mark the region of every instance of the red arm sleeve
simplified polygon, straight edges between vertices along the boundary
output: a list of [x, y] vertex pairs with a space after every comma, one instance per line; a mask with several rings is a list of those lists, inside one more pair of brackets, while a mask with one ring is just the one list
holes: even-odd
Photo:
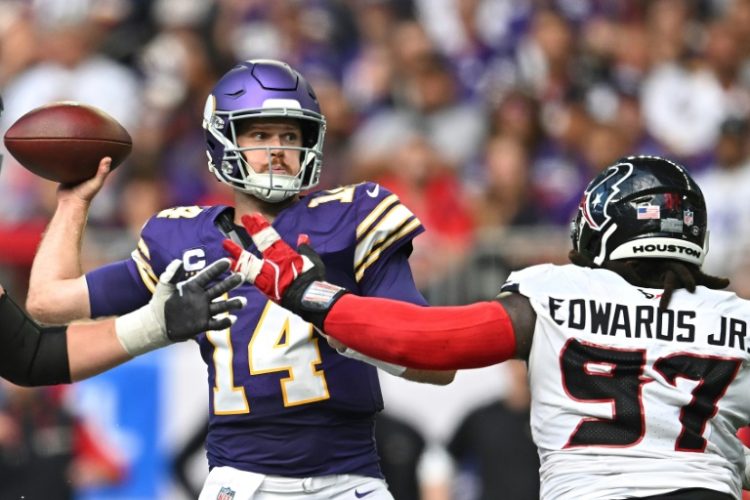
[[447, 307], [423, 307], [392, 300], [346, 294], [335, 303], [326, 317], [324, 325], [324, 332], [363, 354], [385, 361], [413, 368], [441, 370], [472, 368], [491, 365], [512, 358], [516, 350], [516, 342], [511, 320], [503, 306], [494, 300], [465, 306]]

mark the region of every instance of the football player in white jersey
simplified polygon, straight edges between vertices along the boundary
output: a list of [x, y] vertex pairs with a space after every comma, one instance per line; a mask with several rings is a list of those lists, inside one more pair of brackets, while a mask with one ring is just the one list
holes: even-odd
[[572, 227], [573, 248], [569, 265], [537, 265], [512, 273], [495, 300], [458, 307], [419, 307], [389, 300], [359, 297], [321, 280], [320, 262], [309, 246], [301, 245], [299, 254], [282, 242], [261, 218], [250, 216], [242, 220], [265, 256], [262, 260], [229, 243], [226, 247], [236, 260], [234, 267], [270, 297], [307, 319], [331, 338], [377, 359], [422, 369], [453, 369], [479, 367], [515, 358], [527, 360], [532, 397], [531, 426], [540, 456], [541, 499], [616, 499], [631, 498], [705, 500], [740, 498], [745, 474], [744, 448], [735, 434], [750, 421], [750, 303], [723, 289], [730, 283], [700, 271], [707, 248], [706, 207], [700, 189], [682, 166], [660, 157], [625, 157], [601, 172], [587, 187]]

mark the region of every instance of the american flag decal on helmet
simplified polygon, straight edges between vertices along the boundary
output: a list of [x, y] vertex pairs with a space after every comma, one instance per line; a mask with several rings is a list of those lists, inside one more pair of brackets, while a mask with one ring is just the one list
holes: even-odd
[[642, 205], [637, 207], [637, 220], [648, 219], [660, 219], [660, 207], [657, 205]]

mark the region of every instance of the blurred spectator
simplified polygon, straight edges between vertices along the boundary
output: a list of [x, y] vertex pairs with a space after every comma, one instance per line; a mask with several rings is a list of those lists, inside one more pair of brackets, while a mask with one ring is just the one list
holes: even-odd
[[509, 387], [505, 396], [501, 399], [476, 408], [466, 415], [449, 441], [448, 450], [457, 462], [458, 471], [456, 500], [494, 500], [502, 498], [509, 500], [533, 500], [539, 496], [539, 457], [531, 436], [531, 429], [529, 424], [530, 400], [525, 364], [520, 361], [507, 361]]
[[627, 93], [621, 93], [618, 97], [617, 107], [614, 115], [609, 123], [615, 126], [621, 134], [625, 145], [631, 151], [638, 154], [654, 154], [661, 151], [661, 149], [654, 138], [650, 136], [645, 126], [642, 115], [642, 110], [638, 96]]
[[514, 31], [514, 24], [523, 17], [528, 15], [529, 1], [479, 0], [420, 0], [418, 4], [418, 17], [440, 51], [450, 59], [455, 68], [456, 74], [463, 87], [473, 95], [486, 95], [495, 87], [502, 86], [511, 80], [511, 70], [502, 56], [510, 40], [518, 34]]
[[351, 178], [351, 171], [352, 162], [349, 156], [352, 152], [348, 145], [353, 130], [356, 126], [357, 117], [352, 105], [347, 99], [339, 82], [331, 75], [322, 71], [307, 71], [308, 79], [316, 92], [322, 112], [326, 118], [326, 138], [323, 150], [326, 165], [321, 174], [320, 187], [330, 189], [349, 182]]
[[656, 66], [673, 63], [682, 60], [690, 51], [696, 42], [696, 32], [692, 17], [696, 12], [692, 9], [698, 4], [694, 2], [685, 2], [681, 0], [656, 0], [647, 3], [645, 19], [641, 20], [648, 30], [650, 51], [653, 65]]
[[379, 372], [386, 408], [383, 413], [409, 424], [425, 439], [426, 445], [418, 467], [418, 476], [422, 491], [421, 500], [451, 500], [454, 465], [446, 446], [462, 420], [474, 409], [503, 397], [507, 390], [506, 365], [485, 368], [459, 371], [453, 383], [439, 388], [425, 384], [416, 384]]
[[612, 26], [614, 40], [611, 76], [614, 86], [631, 95], [637, 92], [643, 79], [648, 73], [651, 62], [651, 46], [646, 28], [642, 23], [629, 22], [623, 24]]
[[157, 172], [165, 180], [163, 196], [165, 205], [190, 205], [229, 201], [228, 193], [207, 169], [203, 131], [198, 125], [201, 121], [206, 98], [217, 77], [215, 68], [208, 49], [193, 26], [176, 26], [164, 31], [149, 42], [140, 53], [139, 61], [144, 77], [144, 89], [145, 111], [141, 125], [135, 130], [134, 141], [138, 146], [133, 155], [133, 163], [146, 170]]
[[356, 32], [350, 10], [341, 3], [319, 0], [300, 2], [293, 0], [279, 0], [271, 2], [253, 0], [247, 1], [226, 0], [217, 2], [218, 12], [213, 28], [212, 40], [222, 57], [231, 62], [255, 58], [267, 58], [282, 59], [294, 67], [304, 68], [311, 64], [325, 62], [339, 72], [351, 54], [349, 53], [355, 46]]
[[[102, 27], [97, 23], [96, 8], [101, 1], [56, 2], [47, 0], [36, 0], [32, 5], [31, 14], [39, 59], [37, 63], [17, 75], [8, 83], [3, 92], [6, 107], [0, 127], [3, 131], [19, 117], [34, 108], [54, 101], [73, 100], [92, 105], [112, 115], [127, 129], [132, 130], [139, 119], [140, 107], [139, 85], [134, 71], [98, 53], [97, 48], [102, 35]], [[34, 176], [8, 158], [0, 189], [0, 212], [6, 220], [17, 220], [45, 216], [50, 212], [44, 201], [55, 188], [54, 184]], [[102, 219], [112, 216], [115, 209], [114, 196], [110, 187], [92, 208], [92, 219]]]
[[665, 155], [675, 155], [683, 160], [690, 167], [696, 164], [695, 158], [706, 155], [716, 140], [716, 130], [726, 115], [726, 111], [721, 88], [706, 69], [694, 67], [687, 64], [668, 63], [654, 69], [649, 75], [644, 83], [642, 98], [643, 114], [646, 126], [652, 136], [659, 140], [663, 147]]
[[722, 13], [725, 20], [732, 25], [732, 30], [736, 38], [736, 42], [742, 62], [741, 74], [742, 82], [747, 84], [748, 80], [748, 58], [750, 55], [750, 34], [746, 28], [750, 20], [750, 1], [746, 0], [734, 0], [721, 3], [725, 8]]
[[120, 197], [120, 219], [130, 238], [129, 248], [132, 248], [137, 241], [142, 227], [151, 216], [168, 206], [164, 196], [165, 189], [160, 179], [152, 172], [144, 169], [140, 170], [133, 169], [125, 180]]
[[576, 74], [573, 70], [575, 52], [574, 47], [575, 40], [571, 27], [561, 15], [552, 10], [541, 9], [533, 13], [529, 31], [519, 44], [517, 56], [519, 75], [519, 83], [532, 90], [534, 96], [543, 102], [559, 100], [566, 96]]
[[742, 295], [750, 297], [750, 285], [739, 271], [750, 244], [750, 227], [744, 214], [750, 213], [750, 161], [748, 144], [750, 129], [747, 118], [730, 118], [723, 122], [719, 131], [719, 139], [715, 148], [715, 162], [710, 169], [695, 178], [699, 182], [706, 200], [708, 219], [711, 229], [709, 248], [704, 265], [706, 271], [716, 275], [730, 277], [734, 288], [740, 287]]
[[403, 500], [421, 500], [420, 485], [418, 479], [418, 466], [426, 445], [425, 439], [418, 430], [407, 422], [386, 413], [382, 413], [377, 416], [375, 431], [375, 436], [381, 469], [394, 499]]
[[590, 174], [584, 158], [584, 149], [594, 123], [582, 104], [575, 96], [565, 101], [547, 105], [543, 115], [543, 122], [545, 130], [545, 138], [537, 149], [535, 156], [532, 161], [531, 186], [532, 195], [539, 208], [543, 223], [550, 224], [569, 225], [580, 200], [579, 194], [585, 186]]
[[395, 67], [388, 48], [385, 44], [380, 43], [363, 46], [358, 55], [348, 66], [344, 71], [343, 82], [344, 91], [351, 104], [363, 117], [367, 116], [392, 103], [391, 88], [393, 82]]
[[391, 153], [379, 163], [372, 163], [370, 172], [365, 178], [378, 182], [397, 195], [421, 221], [427, 231], [414, 241], [414, 250], [410, 261], [416, 284], [421, 288], [437, 280], [460, 263], [471, 246], [474, 226], [466, 194], [456, 173], [430, 145], [427, 139], [415, 132], [401, 136], [399, 142], [391, 144]]
[[587, 135], [587, 139], [583, 144], [583, 161], [592, 176], [598, 173], [600, 168], [611, 164], [618, 159], [630, 154], [632, 151], [631, 145], [627, 142], [626, 137], [617, 126], [599, 123], [593, 123], [590, 128]]
[[501, 228], [517, 225], [530, 225], [538, 223], [540, 217], [536, 204], [529, 198], [529, 186], [530, 182], [528, 154], [519, 139], [509, 134], [496, 135], [488, 141], [482, 171], [485, 175], [471, 184], [471, 197], [474, 219], [479, 228]]
[[65, 408], [60, 388], [23, 388], [0, 380], [0, 485], [0, 499], [52, 500], [74, 499], [74, 488], [115, 483], [122, 479], [123, 471], [117, 457], [100, 442], [84, 424]]
[[491, 134], [505, 134], [513, 137], [520, 142], [527, 151], [533, 152], [539, 144], [543, 131], [541, 125], [539, 103], [521, 87], [509, 89], [501, 94], [489, 118]]
[[695, 172], [705, 169], [710, 162], [710, 155], [717, 138], [718, 127], [730, 114], [747, 113], [750, 108], [750, 93], [740, 82], [741, 54], [734, 23], [721, 19], [699, 28], [690, 23], [688, 3], [662, 0], [655, 3], [651, 11], [655, 34], [659, 33], [658, 51], [671, 46], [671, 51], [655, 66], [644, 82], [642, 101], [645, 123], [651, 134], [661, 142], [667, 154], [681, 159]]
[[[446, 60], [436, 53], [431, 53], [413, 60], [404, 74], [399, 88], [395, 89], [396, 105], [389, 109], [385, 109], [364, 122], [355, 135], [353, 144], [366, 167], [367, 161], [388, 156], [391, 145], [396, 139], [412, 130], [419, 130], [428, 140], [430, 145], [450, 166], [459, 170], [476, 155], [486, 135], [486, 122], [483, 111], [474, 103], [462, 101], [459, 95], [456, 81]], [[402, 54], [407, 60], [412, 55]], [[366, 169], [360, 176], [367, 177]]]
[[38, 56], [38, 52], [35, 41], [34, 29], [26, 4], [22, 1], [9, 1], [5, 0], [0, 11], [0, 60], [2, 64], [0, 68], [0, 86], [4, 86], [18, 74], [35, 62]]

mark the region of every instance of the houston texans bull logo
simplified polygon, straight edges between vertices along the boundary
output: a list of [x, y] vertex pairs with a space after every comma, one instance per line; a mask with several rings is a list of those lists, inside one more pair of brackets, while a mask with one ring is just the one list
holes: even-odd
[[[628, 178], [632, 173], [633, 169], [633, 165], [629, 163], [620, 163], [609, 167], [607, 176], [584, 192], [584, 195], [581, 201], [581, 209], [583, 217], [588, 225], [594, 230], [601, 231], [611, 218], [607, 213], [607, 207], [612, 200], [616, 199], [616, 195], [621, 191], [617, 187]], [[611, 182], [611, 179], [620, 177], [618, 181]]]
[[617, 227], [617, 224], [611, 223], [613, 217], [607, 212], [610, 204], [615, 203], [619, 198], [620, 191], [619, 186], [632, 176], [634, 167], [632, 163], [622, 162], [610, 167], [599, 175], [600, 179], [589, 186], [584, 193], [580, 202], [578, 214], [571, 227], [571, 235], [574, 244], [574, 248], [579, 249], [582, 244], [587, 245], [581, 241], [587, 225], [591, 232], [602, 233], [601, 239], [602, 243], [593, 260], [597, 265], [601, 265], [606, 255], [606, 242]]

